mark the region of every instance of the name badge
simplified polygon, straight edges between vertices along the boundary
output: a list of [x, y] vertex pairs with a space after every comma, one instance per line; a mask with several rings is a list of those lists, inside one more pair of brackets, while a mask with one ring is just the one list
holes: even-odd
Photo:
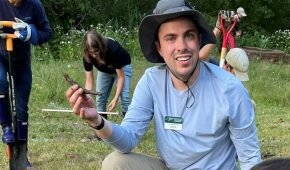
[[181, 117], [177, 117], [165, 116], [164, 128], [170, 130], [182, 130], [182, 125], [183, 119]]

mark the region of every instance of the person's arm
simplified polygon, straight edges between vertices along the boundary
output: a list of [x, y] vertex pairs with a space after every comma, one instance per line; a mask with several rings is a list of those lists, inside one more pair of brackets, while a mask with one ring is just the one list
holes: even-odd
[[120, 69], [116, 69], [117, 77], [117, 86], [115, 95], [111, 102], [109, 103], [108, 107], [108, 111], [110, 112], [116, 108], [119, 98], [121, 94], [121, 90], [122, 91], [125, 79], [125, 74], [123, 69], [122, 68]]
[[[104, 127], [99, 130], [95, 130], [96, 134], [106, 143], [112, 145], [114, 148], [123, 153], [128, 153], [138, 144], [148, 128], [153, 115], [153, 97], [148, 84], [148, 80], [146, 76], [142, 76], [137, 85], [134, 94], [134, 99], [131, 104], [131, 109], [127, 113], [120, 126], [109, 121], [104, 119]], [[90, 125], [94, 127], [100, 125], [103, 118], [97, 113], [93, 99], [88, 95], [83, 95], [83, 89], [78, 87], [77, 85], [72, 85], [66, 92], [66, 96], [71, 108], [72, 108], [73, 112], [85, 121]]]
[[261, 161], [261, 156], [257, 130], [255, 123], [255, 115], [253, 106], [251, 100], [247, 91], [240, 81], [236, 79], [231, 79], [229, 82], [229, 88], [227, 89], [229, 94], [228, 99], [232, 104], [229, 108], [229, 125], [228, 125], [230, 133], [230, 137], [237, 151], [238, 157], [240, 164], [241, 170], [249, 170], [253, 166]]
[[35, 18], [36, 23], [31, 23], [35, 25], [37, 34], [37, 43], [35, 44], [41, 44], [48, 41], [52, 36], [52, 30], [49, 23], [45, 10], [42, 4], [40, 2], [35, 4], [39, 5], [35, 7], [34, 10], [34, 14], [36, 18], [36, 20]]
[[202, 60], [208, 60], [209, 56], [214, 48], [215, 46], [215, 44], [207, 44], [201, 48], [199, 52], [199, 59]]
[[215, 27], [213, 31], [217, 39], [219, 39], [222, 31], [220, 28]]
[[219, 39], [220, 36], [222, 31], [222, 27], [220, 22], [219, 19], [221, 16], [222, 15], [220, 11], [218, 14], [218, 15], [215, 27], [214, 27], [213, 31], [216, 37], [216, 39]]
[[85, 71], [85, 78], [86, 76], [85, 84], [85, 88], [88, 90], [93, 90], [94, 84], [94, 77], [93, 70], [89, 71]]

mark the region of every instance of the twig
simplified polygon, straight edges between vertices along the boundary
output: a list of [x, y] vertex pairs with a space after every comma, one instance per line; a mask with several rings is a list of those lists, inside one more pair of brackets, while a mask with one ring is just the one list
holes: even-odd
[[70, 76], [66, 73], [64, 74], [64, 78], [68, 83], [69, 81], [70, 85], [75, 85], [76, 84], [81, 88], [83, 89], [83, 94], [100, 95], [102, 94], [99, 92], [95, 92], [91, 90], [88, 90], [79, 85], [76, 81], [69, 77]]

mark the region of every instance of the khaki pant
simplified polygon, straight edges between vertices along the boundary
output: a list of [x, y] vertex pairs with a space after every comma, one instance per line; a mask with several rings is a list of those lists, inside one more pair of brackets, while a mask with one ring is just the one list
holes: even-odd
[[168, 170], [168, 169], [165, 165], [165, 164], [161, 159], [142, 154], [136, 153], [123, 154], [116, 151], [108, 155], [104, 160], [102, 164], [102, 170]]

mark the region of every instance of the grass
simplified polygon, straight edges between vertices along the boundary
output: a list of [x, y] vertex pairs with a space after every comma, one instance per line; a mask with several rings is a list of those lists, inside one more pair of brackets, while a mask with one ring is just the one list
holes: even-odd
[[[102, 161], [106, 155], [112, 151], [111, 147], [101, 142], [94, 140], [84, 140], [88, 135], [92, 135], [93, 131], [85, 123], [72, 113], [42, 112], [41, 109], [46, 108], [69, 108], [68, 104], [65, 98], [65, 92], [69, 85], [63, 80], [63, 74], [67, 73], [80, 83], [84, 83], [84, 73], [81, 60], [73, 61], [59, 61], [41, 62], [33, 60], [33, 87], [30, 100], [29, 139], [29, 156], [32, 163], [36, 169], [47, 170], [45, 169], [82, 170], [99, 169]], [[257, 105], [256, 112], [256, 122], [258, 129], [261, 150], [264, 158], [276, 156], [289, 156], [290, 150], [290, 122], [290, 65], [279, 63], [275, 64], [259, 60], [252, 60], [250, 66], [250, 81], [245, 84]], [[151, 127], [138, 146], [134, 151], [141, 152], [152, 155], [156, 155], [154, 136], [154, 132]], [[133, 57], [133, 75], [131, 92], [132, 94], [138, 80], [146, 68], [152, 65], [147, 62], [141, 57]], [[5, 153], [6, 145], [1, 145], [0, 150], [0, 165], [1, 169], [8, 169]], [[119, 115], [114, 116], [110, 116], [109, 119], [117, 123], [121, 121], [123, 117]], [[120, 112], [119, 107], [116, 111]]]
[[252, 97], [256, 102], [257, 106], [256, 111], [256, 124], [258, 129], [260, 142], [262, 153], [263, 158], [266, 158], [274, 156], [290, 156], [290, 135], [289, 137], [290, 128], [290, 65], [279, 63], [275, 64], [257, 60], [253, 60], [255, 61], [251, 61], [250, 68], [250, 81], [245, 84], [249, 91]]

